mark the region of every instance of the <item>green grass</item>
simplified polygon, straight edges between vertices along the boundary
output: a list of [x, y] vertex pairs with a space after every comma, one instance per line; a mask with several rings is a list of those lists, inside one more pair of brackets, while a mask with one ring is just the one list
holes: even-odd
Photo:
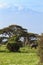
[[39, 60], [39, 57], [37, 55], [37, 50], [28, 48], [29, 47], [25, 47], [20, 49], [22, 51], [20, 52], [10, 52], [5, 48], [7, 47], [3, 46], [1, 47], [0, 48], [0, 65], [37, 65]]

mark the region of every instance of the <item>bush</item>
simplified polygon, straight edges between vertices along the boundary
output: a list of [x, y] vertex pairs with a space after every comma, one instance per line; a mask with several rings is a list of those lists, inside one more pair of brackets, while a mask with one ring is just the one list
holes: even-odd
[[8, 43], [7, 46], [8, 50], [12, 51], [13, 52], [18, 52], [20, 48], [21, 46], [22, 48], [22, 42], [20, 41], [13, 43]]
[[19, 51], [20, 47], [24, 46], [23, 45], [23, 44], [20, 40], [19, 42], [19, 38], [20, 36], [15, 35], [11, 37], [8, 41], [7, 46], [8, 50], [12, 51], [12, 52], [16, 51], [15, 52]]

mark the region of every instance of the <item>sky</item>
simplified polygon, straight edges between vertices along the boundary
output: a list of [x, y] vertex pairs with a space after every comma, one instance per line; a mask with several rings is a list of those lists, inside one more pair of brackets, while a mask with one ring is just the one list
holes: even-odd
[[0, 29], [4, 27], [6, 27], [12, 24], [16, 24], [21, 26], [27, 29], [28, 29], [29, 32], [37, 33], [41, 34], [39, 33], [43, 33], [43, 0], [0, 0]]

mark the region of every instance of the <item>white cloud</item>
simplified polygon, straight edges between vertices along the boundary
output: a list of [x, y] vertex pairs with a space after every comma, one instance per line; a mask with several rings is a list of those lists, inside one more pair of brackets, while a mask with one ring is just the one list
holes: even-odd
[[19, 11], [23, 10], [25, 8], [21, 5], [17, 4], [10, 4], [4, 3], [0, 3], [0, 7], [1, 9], [8, 8], [12, 8], [16, 7], [18, 10]]
[[20, 6], [18, 8], [19, 12], [20, 11], [24, 9], [24, 7]]
[[18, 11], [20, 11], [24, 9], [24, 7], [23, 6], [18, 4], [14, 4], [14, 6], [18, 8]]
[[0, 3], [0, 8], [9, 8], [10, 6], [6, 3]]
[[25, 7], [19, 4], [12, 4], [4, 3], [0, 3], [0, 9], [4, 9], [8, 8], [12, 10], [22, 11], [24, 8]]

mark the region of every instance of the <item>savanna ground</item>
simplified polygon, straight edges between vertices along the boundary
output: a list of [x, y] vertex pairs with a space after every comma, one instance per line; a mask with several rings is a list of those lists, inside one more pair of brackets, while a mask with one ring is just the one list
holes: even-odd
[[5, 45], [4, 45], [0, 47], [0, 65], [37, 65], [39, 61], [39, 56], [38, 58], [37, 51], [38, 53], [37, 49], [32, 49], [29, 47], [25, 47], [20, 49], [21, 52], [12, 52], [8, 51]]

